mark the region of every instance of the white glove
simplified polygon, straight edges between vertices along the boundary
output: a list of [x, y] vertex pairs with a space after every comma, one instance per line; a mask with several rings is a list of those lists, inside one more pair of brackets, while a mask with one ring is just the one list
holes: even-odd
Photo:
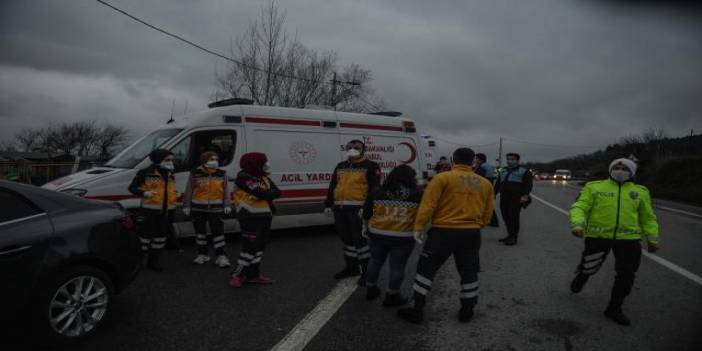
[[414, 239], [418, 244], [422, 245], [426, 236], [423, 232], [413, 232]]
[[154, 197], [155, 193], [150, 191], [146, 191], [144, 192], [143, 193], [143, 197], [148, 198]]
[[324, 210], [324, 214], [328, 216], [328, 217], [332, 217], [333, 216], [333, 212], [331, 208], [327, 207]]
[[183, 207], [182, 210], [184, 215], [186, 216], [190, 216], [191, 210], [191, 208], [189, 207]]
[[225, 215], [227, 215], [231, 214], [232, 210], [232, 208], [228, 206], [226, 208], [225, 206], [223, 210]]

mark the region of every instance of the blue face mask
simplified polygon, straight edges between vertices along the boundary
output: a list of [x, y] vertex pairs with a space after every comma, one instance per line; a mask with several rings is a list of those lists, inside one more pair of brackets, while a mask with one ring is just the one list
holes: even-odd
[[507, 160], [507, 166], [512, 168], [517, 167], [519, 162], [516, 160]]

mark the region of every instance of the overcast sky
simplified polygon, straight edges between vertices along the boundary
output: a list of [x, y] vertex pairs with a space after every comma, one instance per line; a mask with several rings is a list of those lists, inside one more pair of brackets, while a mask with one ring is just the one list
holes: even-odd
[[[702, 131], [702, 13], [684, 4], [662, 5], [655, 1], [617, 0], [464, 0], [458, 1], [290, 0], [278, 2], [287, 13], [287, 28], [311, 49], [337, 51], [342, 64], [359, 63], [374, 72], [373, 86], [389, 107], [417, 120], [428, 133], [446, 140], [472, 145], [494, 143], [503, 135], [506, 151], [520, 152], [526, 161], [547, 160], [595, 150], [626, 136], [650, 128], [663, 129], [672, 137]], [[204, 109], [215, 89], [214, 74], [226, 68], [226, 63], [133, 21], [92, 0], [0, 0], [0, 140], [8, 140], [23, 127], [41, 127], [50, 122], [94, 119], [128, 127], [136, 138], [168, 120], [172, 100], [176, 99], [176, 113]], [[116, 6], [214, 50], [227, 52], [231, 38], [237, 38], [258, 14], [263, 1], [243, 0], [108, 0]], [[494, 158], [498, 146], [476, 147]], [[572, 145], [560, 148], [521, 143], [512, 140], [553, 145]]]

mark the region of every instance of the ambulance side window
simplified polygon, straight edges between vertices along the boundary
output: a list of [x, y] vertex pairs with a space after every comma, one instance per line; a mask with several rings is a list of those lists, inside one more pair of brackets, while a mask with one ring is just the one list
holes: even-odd
[[171, 149], [175, 157], [175, 172], [182, 172], [189, 171], [199, 166], [200, 162], [199, 158], [202, 153], [208, 151], [215, 151], [219, 156], [220, 162], [220, 166], [225, 166], [232, 162], [235, 153], [236, 139], [236, 131], [232, 130], [210, 130], [206, 131], [201, 131], [192, 133], [182, 140]]

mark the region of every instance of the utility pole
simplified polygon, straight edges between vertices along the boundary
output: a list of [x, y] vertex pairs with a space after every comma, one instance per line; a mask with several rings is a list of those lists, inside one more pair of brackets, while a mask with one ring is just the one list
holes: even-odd
[[336, 96], [336, 85], [338, 84], [337, 77], [337, 73], [335, 72], [333, 73], [332, 86], [332, 91], [330, 97], [330, 105], [333, 106], [333, 107], [336, 112], [335, 94]]
[[500, 135], [499, 141], [498, 160], [498, 167], [501, 168], [502, 166], [502, 160], [503, 144], [503, 140], [501, 136]]

